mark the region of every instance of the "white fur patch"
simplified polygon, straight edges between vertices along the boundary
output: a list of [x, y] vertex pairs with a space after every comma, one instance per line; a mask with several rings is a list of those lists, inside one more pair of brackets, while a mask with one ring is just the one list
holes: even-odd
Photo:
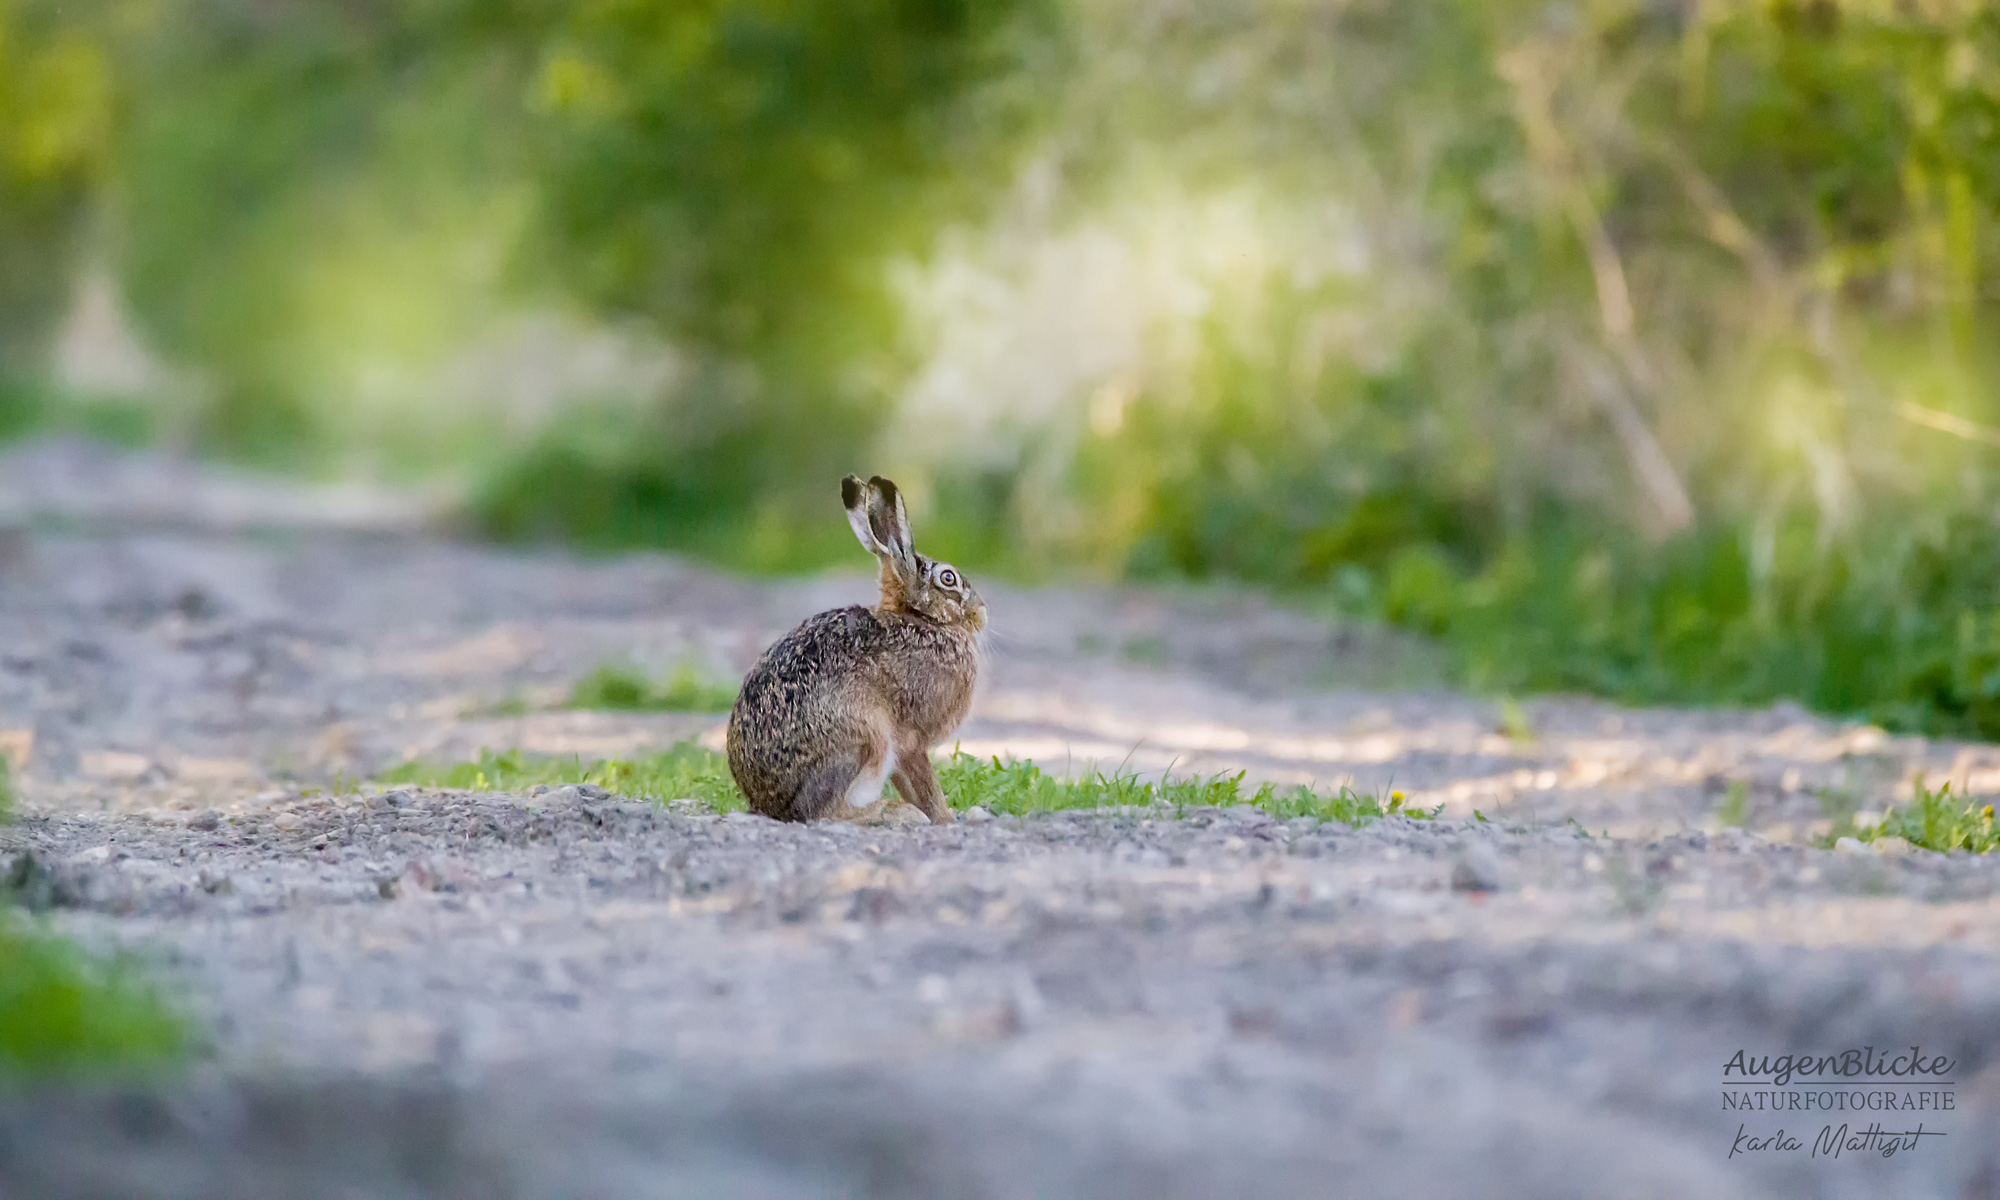
[[881, 799], [883, 787], [895, 769], [898, 761], [896, 750], [892, 747], [887, 751], [881, 764], [875, 769], [862, 771], [850, 786], [845, 795], [846, 803], [850, 810], [861, 810], [871, 806]]

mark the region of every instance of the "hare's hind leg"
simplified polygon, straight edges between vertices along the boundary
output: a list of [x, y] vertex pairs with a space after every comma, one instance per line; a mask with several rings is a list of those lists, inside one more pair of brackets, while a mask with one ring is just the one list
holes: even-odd
[[938, 783], [927, 752], [920, 747], [900, 756], [898, 767], [892, 775], [893, 783], [903, 799], [924, 813], [933, 824], [948, 824], [956, 821]]
[[893, 744], [885, 737], [817, 766], [801, 790], [797, 809], [801, 820], [832, 820], [873, 822], [882, 818], [888, 807], [882, 800], [883, 786], [898, 764]]
[[851, 821], [873, 815], [883, 809], [880, 801], [884, 783], [897, 766], [896, 742], [888, 736], [878, 715], [850, 710], [837, 713], [838, 720], [819, 742], [820, 753], [804, 766], [792, 803], [790, 819], [801, 821], [837, 820]]
[[858, 755], [847, 754], [821, 760], [809, 769], [800, 783], [792, 801], [790, 819], [800, 821], [810, 821], [845, 818], [846, 799], [862, 767]]
[[862, 766], [844, 793], [844, 813], [840, 814], [841, 818], [851, 820], [878, 816], [884, 810], [883, 787], [897, 767], [897, 756], [893, 746], [884, 746], [879, 749], [872, 764]]
[[825, 820], [853, 820], [880, 808], [881, 793], [886, 777], [896, 768], [893, 749], [880, 748], [842, 755], [821, 762], [812, 769], [799, 789], [794, 806], [795, 819], [804, 821]]
[[[861, 825], [911, 826], [925, 824], [929, 819], [923, 812], [900, 799], [880, 797], [885, 776], [898, 781], [903, 777], [898, 769], [896, 757], [893, 752], [885, 760], [885, 767], [880, 772], [868, 771], [857, 779], [850, 803], [853, 810], [852, 820]], [[864, 807], [863, 795], [874, 799]], [[897, 791], [903, 792], [899, 782]]]

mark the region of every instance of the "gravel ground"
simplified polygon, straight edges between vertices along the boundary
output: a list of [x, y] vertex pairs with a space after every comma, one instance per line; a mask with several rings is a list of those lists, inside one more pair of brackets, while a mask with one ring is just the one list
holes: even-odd
[[[22, 819], [0, 830], [0, 854], [64, 931], [142, 953], [194, 1013], [206, 1043], [196, 1068], [176, 1081], [0, 1094], [0, 1196], [922, 1196], [2000, 1196], [2000, 864], [1959, 855], [1836, 853], [1807, 847], [1834, 800], [1877, 810], [1919, 773], [2000, 792], [2000, 749], [1900, 738], [1795, 712], [1635, 712], [1585, 700], [1535, 700], [1514, 720], [1489, 701], [1430, 689], [1426, 650], [1378, 632], [1332, 628], [1239, 593], [986, 588], [1000, 634], [965, 747], [1063, 765], [1245, 771], [1254, 779], [1402, 787], [1443, 817], [1351, 829], [1234, 810], [1100, 812], [913, 828], [798, 827], [561, 787], [529, 796], [328, 786], [405, 759], [507, 747], [590, 756], [714, 737], [719, 717], [541, 712], [601, 660], [734, 671], [807, 612], [867, 595], [864, 576], [751, 583], [659, 557], [593, 561], [457, 545], [398, 515], [394, 527], [249, 528], [151, 494], [142, 525], [99, 497], [86, 519], [37, 509], [0, 540], [0, 748], [21, 764]], [[1884, 1084], [1868, 1091], [1951, 1096], [1947, 1111], [1768, 1111], [1830, 1090], [1723, 1087], [1730, 1058], [1912, 1046], [1954, 1060], [1949, 1085]], [[1944, 1135], [1814, 1156], [1821, 1127], [1914, 1129]], [[1746, 1148], [1783, 1128], [1802, 1148]]]

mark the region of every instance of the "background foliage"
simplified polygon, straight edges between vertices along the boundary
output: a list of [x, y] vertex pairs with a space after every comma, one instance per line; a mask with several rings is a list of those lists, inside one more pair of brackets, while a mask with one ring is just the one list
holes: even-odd
[[496, 535], [675, 546], [768, 570], [850, 556], [826, 481], [862, 465], [904, 480], [933, 548], [994, 572], [1246, 578], [1441, 637], [1480, 687], [1592, 689], [1639, 700], [1763, 702], [1782, 695], [1899, 725], [2000, 736], [2000, 632], [1995, 457], [2000, 454], [2000, 10], [1973, 2], [1168, 0], [690, 0], [682, 3], [411, 0], [331, 7], [233, 0], [0, 0], [0, 355], [14, 395], [63, 388], [47, 352], [79, 271], [107, 272], [149, 345], [200, 383], [157, 405], [162, 434], [304, 470], [455, 475]]

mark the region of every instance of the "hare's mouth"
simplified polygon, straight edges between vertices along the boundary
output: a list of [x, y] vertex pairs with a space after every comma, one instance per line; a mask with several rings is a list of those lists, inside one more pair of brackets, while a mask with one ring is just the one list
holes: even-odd
[[976, 632], [982, 631], [986, 629], [988, 621], [987, 609], [985, 603], [981, 603], [967, 612], [967, 619], [972, 629]]

